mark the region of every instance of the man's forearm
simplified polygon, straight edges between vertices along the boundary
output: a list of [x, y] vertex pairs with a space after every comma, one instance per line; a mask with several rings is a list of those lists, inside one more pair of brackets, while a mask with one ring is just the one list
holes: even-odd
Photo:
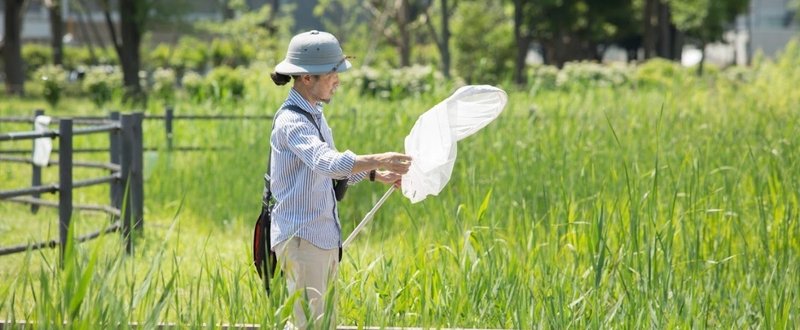
[[381, 165], [381, 163], [377, 156], [378, 155], [357, 155], [352, 171], [353, 174], [368, 171], [379, 168]]

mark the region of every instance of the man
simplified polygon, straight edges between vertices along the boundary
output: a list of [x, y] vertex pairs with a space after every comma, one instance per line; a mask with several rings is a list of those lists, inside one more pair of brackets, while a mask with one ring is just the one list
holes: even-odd
[[[339, 152], [335, 147], [331, 130], [322, 111], [322, 103], [329, 103], [339, 83], [338, 74], [351, 67], [336, 38], [327, 32], [312, 31], [295, 35], [290, 42], [285, 59], [277, 65], [271, 76], [274, 82], [279, 86], [295, 80], [285, 102], [276, 114], [271, 135], [270, 189], [276, 201], [272, 213], [271, 246], [286, 277], [290, 295], [300, 291], [300, 298], [294, 307], [294, 326], [304, 329], [311, 324], [320, 325], [324, 318], [330, 321], [330, 326], [335, 326], [335, 315], [326, 315], [326, 295], [337, 271], [342, 240], [333, 180], [348, 178], [351, 185], [369, 176], [370, 180], [399, 185], [402, 174], [408, 172], [411, 157], [395, 152], [366, 155], [357, 155], [350, 151]], [[308, 314], [304, 310], [302, 301], [307, 300]]]

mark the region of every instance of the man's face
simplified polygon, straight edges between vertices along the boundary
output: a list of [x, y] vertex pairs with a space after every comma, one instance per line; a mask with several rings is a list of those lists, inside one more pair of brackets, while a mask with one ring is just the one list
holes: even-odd
[[311, 84], [309, 89], [312, 96], [313, 97], [320, 102], [329, 103], [332, 97], [339, 85], [338, 72], [332, 72], [327, 74], [316, 76], [310, 76]]

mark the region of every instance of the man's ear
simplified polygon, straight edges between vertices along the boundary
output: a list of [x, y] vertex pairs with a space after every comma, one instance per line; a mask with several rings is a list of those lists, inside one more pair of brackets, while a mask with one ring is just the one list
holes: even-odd
[[306, 74], [301, 76], [301, 79], [304, 84], [308, 86], [312, 85], [315, 81], [319, 80], [319, 76], [315, 75]]

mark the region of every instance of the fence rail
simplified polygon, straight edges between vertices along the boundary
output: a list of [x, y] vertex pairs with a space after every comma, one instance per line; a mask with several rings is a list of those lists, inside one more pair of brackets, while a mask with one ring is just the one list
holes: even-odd
[[[121, 214], [120, 210], [110, 206], [106, 205], [80, 204], [74, 204], [73, 209], [77, 210], [88, 211], [92, 211], [103, 212], [112, 216], [119, 217]], [[7, 201], [27, 204], [58, 208], [59, 206], [57, 202], [24, 196], [23, 196], [6, 199]]]
[[[121, 231], [125, 242], [127, 252], [131, 253], [133, 249], [131, 235], [132, 227], [139, 232], [143, 230], [143, 217], [142, 138], [142, 126], [143, 114], [139, 113], [121, 115], [115, 111], [107, 118], [83, 118], [82, 122], [95, 121], [95, 126], [75, 128], [73, 118], [62, 118], [57, 120], [59, 127], [58, 131], [38, 132], [16, 132], [0, 134], [0, 141], [8, 141], [43, 138], [55, 138], [59, 139], [58, 160], [48, 160], [47, 165], [58, 165], [59, 179], [57, 183], [41, 184], [41, 168], [33, 163], [32, 159], [0, 155], [0, 161], [33, 164], [32, 185], [26, 188], [9, 190], [0, 190], [0, 199], [12, 202], [30, 204], [32, 212], [36, 212], [39, 206], [57, 207], [59, 215], [59, 240], [1, 248], [0, 255], [20, 252], [32, 249], [60, 246], [62, 265], [64, 248], [69, 234], [68, 230], [73, 210], [81, 210], [105, 212], [117, 220], [114, 224], [102, 230], [75, 239], [80, 242], [97, 237], [104, 232]], [[74, 161], [73, 138], [76, 136], [108, 132], [110, 149], [99, 149], [110, 154], [110, 163]], [[110, 205], [73, 205], [72, 193], [74, 189], [91, 186], [110, 183]], [[110, 171], [110, 175], [80, 180], [74, 180], [72, 172], [73, 167], [83, 167], [96, 168]], [[39, 198], [41, 194], [58, 192], [58, 202], [44, 200]], [[35, 117], [45, 113], [41, 110], [36, 110]], [[128, 187], [129, 193], [123, 195], [123, 187]]]
[[[23, 252], [30, 250], [36, 250], [44, 248], [54, 248], [60, 245], [63, 246], [63, 242], [56, 240], [50, 240], [48, 241], [29, 244], [24, 244], [13, 246], [0, 248], [0, 256]], [[119, 231], [121, 228], [121, 223], [117, 221], [105, 229], [80, 236], [74, 238], [74, 241], [79, 242], [84, 242], [98, 237], [103, 234]]]
[[[166, 151], [186, 152], [203, 151], [220, 151], [229, 150], [232, 148], [225, 146], [199, 147], [195, 146], [174, 146], [173, 141], [174, 122], [178, 120], [274, 120], [274, 115], [175, 115], [172, 107], [165, 107], [164, 111], [164, 115], [143, 115], [143, 120], [163, 120], [164, 124], [166, 141]], [[86, 134], [107, 129], [112, 129], [119, 128], [117, 122], [105, 117], [91, 116], [85, 116], [73, 119], [74, 124], [78, 123], [86, 125], [98, 125], [98, 126], [74, 130], [73, 134]], [[41, 110], [37, 110], [36, 114], [32, 117], [0, 117], [0, 122], [15, 123], [34, 123], [36, 117], [45, 113]], [[107, 149], [89, 148], [75, 149], [72, 153], [92, 153], [107, 152]], [[24, 154], [29, 153], [29, 150], [12, 149], [0, 150], [0, 154]], [[29, 137], [24, 136], [20, 137], [16, 136], [4, 136], [0, 133], [0, 141], [17, 140]], [[46, 136], [42, 135], [33, 137], [48, 137], [55, 138], [59, 133], [52, 131]], [[143, 151], [157, 151], [161, 149], [154, 147], [146, 147]], [[61, 118], [52, 117], [50, 122], [60, 123]]]
[[[105, 163], [85, 161], [73, 161], [73, 167], [78, 167], [93, 168], [104, 169], [115, 172], [120, 171], [121, 167], [117, 164], [109, 163]], [[31, 158], [22, 157], [6, 156], [0, 154], [0, 161], [21, 163], [34, 164]], [[48, 162], [48, 166], [51, 165], [58, 165], [58, 159], [50, 159]], [[105, 152], [109, 151], [108, 149], [104, 149]], [[28, 150], [27, 153], [31, 153]]]

